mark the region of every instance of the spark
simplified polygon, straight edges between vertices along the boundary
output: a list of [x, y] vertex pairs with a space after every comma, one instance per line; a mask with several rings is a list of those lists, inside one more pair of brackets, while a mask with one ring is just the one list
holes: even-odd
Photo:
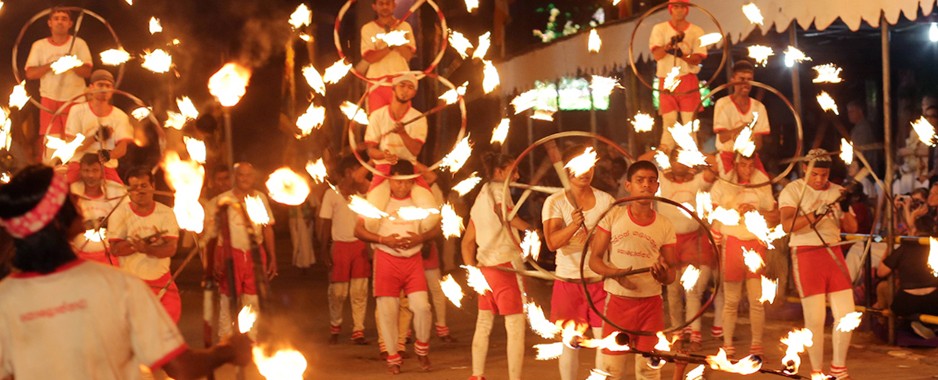
[[322, 158], [320, 158], [316, 161], [308, 161], [305, 168], [307, 172], [316, 183], [323, 183], [328, 174]]
[[765, 266], [765, 262], [759, 253], [753, 250], [743, 247], [742, 250], [744, 264], [748, 268], [751, 273], [755, 273], [761, 268]]
[[368, 117], [366, 111], [358, 107], [358, 105], [346, 100], [339, 107], [342, 113], [350, 120], [363, 125], [368, 125]]
[[531, 89], [520, 94], [513, 98], [510, 103], [513, 107], [516, 115], [535, 106], [538, 98], [538, 89]]
[[461, 302], [464, 297], [463, 291], [461, 287], [454, 279], [451, 274], [448, 274], [440, 280], [440, 285], [443, 292], [447, 299], [454, 305], [458, 308], [461, 308]]
[[703, 380], [703, 374], [705, 369], [705, 365], [701, 364], [690, 371], [686, 374], [685, 380]]
[[619, 84], [619, 80], [617, 78], [613, 78], [596, 75], [591, 76], [590, 88], [594, 95], [592, 96], [596, 97], [597, 95], [602, 97], [609, 96], [615, 88], [624, 88]]
[[935, 128], [927, 119], [926, 120], [924, 116], [911, 123], [912, 128], [917, 135], [920, 141], [929, 146], [936, 146], [935, 135], [936, 135]]
[[553, 115], [558, 110], [554, 109], [537, 109], [529, 118], [536, 120], [549, 121], [553, 121]]
[[726, 209], [722, 207], [718, 207], [710, 213], [707, 220], [711, 223], [715, 220], [726, 226], [735, 226], [739, 224], [741, 218], [739, 214], [736, 210], [730, 209]]
[[668, 170], [671, 168], [670, 160], [667, 154], [660, 150], [655, 152], [654, 158], [655, 162], [661, 171]]
[[9, 116], [9, 112], [7, 109], [0, 107], [0, 148], [4, 149], [9, 152], [12, 142], [12, 122]]
[[180, 113], [178, 113], [171, 111], [167, 111], [167, 119], [165, 122], [164, 127], [173, 129], [177, 130], [181, 130], [184, 126], [188, 120], [185, 116]]
[[324, 96], [326, 93], [325, 83], [322, 76], [314, 66], [311, 64], [306, 66], [302, 69], [302, 73], [309, 86], [317, 93]]
[[465, 59], [468, 55], [467, 51], [473, 47], [471, 43], [464, 35], [457, 31], [450, 30], [449, 39], [449, 45], [452, 46], [461, 57], [461, 58]]
[[806, 56], [802, 51], [790, 45], [784, 53], [784, 59], [786, 67], [792, 67], [795, 62], [800, 63], [813, 60], [811, 58]]
[[566, 164], [564, 168], [569, 170], [574, 177], [579, 177], [593, 169], [594, 165], [599, 161], [596, 153], [592, 147], [587, 147], [584, 152], [577, 156], [570, 159]]
[[758, 211], [753, 210], [744, 214], [744, 224], [748, 231], [757, 237], [761, 241], [766, 244], [769, 249], [774, 249], [772, 242], [785, 236], [785, 232], [780, 224], [773, 228], [769, 228], [765, 219]]
[[479, 6], [479, 0], [465, 0], [465, 4], [466, 6], [467, 12], [471, 13], [476, 10]]
[[310, 42], [312, 41], [312, 37], [309, 34], [305, 33], [300, 33], [298, 36], [300, 39], [306, 42]]
[[71, 69], [79, 67], [84, 64], [77, 56], [73, 55], [66, 55], [61, 57], [51, 64], [50, 67], [56, 75], [64, 73]]
[[560, 357], [563, 352], [564, 348], [563, 343], [557, 342], [553, 343], [533, 345], [536, 350], [536, 360], [552, 360]]
[[546, 339], [553, 339], [556, 335], [560, 333], [560, 329], [556, 324], [549, 321], [546, 317], [542, 308], [533, 302], [529, 302], [525, 304], [525, 311], [531, 330], [538, 335]]
[[467, 285], [477, 292], [478, 294], [483, 295], [487, 292], [493, 291], [492, 290], [483, 274], [477, 267], [473, 266], [462, 265], [461, 267], [467, 271]]
[[839, 77], [842, 69], [833, 64], [826, 64], [822, 65], [817, 65], [812, 68], [817, 72], [817, 77], [812, 80], [813, 83], [841, 83], [843, 79]]
[[372, 42], [383, 41], [388, 47], [403, 46], [407, 45], [409, 42], [407, 35], [408, 31], [404, 30], [393, 30], [386, 33], [379, 33], [372, 37]]
[[441, 207], [440, 213], [442, 218], [441, 223], [441, 227], [444, 238], [460, 237], [464, 227], [462, 218], [456, 213], [451, 203], [446, 203]]
[[862, 312], [852, 312], [845, 315], [838, 321], [836, 329], [842, 332], [850, 332], [857, 328], [860, 324], [862, 320]]
[[256, 322], [257, 318], [257, 312], [249, 305], [245, 305], [239, 312], [237, 318], [238, 318], [239, 330], [242, 334], [247, 333], [252, 330]]
[[198, 111], [189, 97], [186, 96], [181, 98], [177, 98], [176, 101], [178, 107], [181, 113], [188, 119], [197, 119], [199, 115], [199, 111]]
[[117, 66], [126, 62], [130, 60], [131, 56], [128, 52], [122, 49], [110, 49], [100, 53], [100, 57], [102, 64], [110, 66]]
[[469, 142], [469, 136], [467, 135], [441, 160], [439, 167], [447, 169], [449, 172], [453, 173], [458, 172], [463, 165], [464, 165], [471, 155], [472, 149], [471, 145]]
[[54, 151], [51, 157], [52, 160], [59, 158], [63, 164], [70, 161], [76, 150], [86, 138], [79, 132], [72, 141], [68, 142], [51, 135], [46, 135], [46, 147]]
[[83, 235], [85, 239], [90, 242], [99, 243], [106, 240], [106, 229], [102, 227], [102, 228], [86, 230]]
[[699, 37], [699, 43], [701, 47], [705, 47], [716, 44], [722, 41], [723, 37], [720, 33], [709, 33]]
[[452, 187], [452, 190], [457, 192], [461, 196], [463, 196], [471, 191], [481, 182], [482, 178], [477, 176], [477, 172], [473, 172], [469, 177], [461, 181], [457, 184]]
[[678, 77], [680, 74], [680, 68], [676, 66], [671, 69], [671, 70], [666, 76], [663, 82], [663, 86], [666, 91], [672, 92], [678, 87], [681, 81]]
[[656, 334], [658, 341], [654, 347], [654, 350], [659, 351], [666, 352], [671, 351], [673, 343], [676, 342], [679, 337], [675, 336], [673, 341], [669, 341], [665, 335], [662, 331], [658, 331]]
[[348, 207], [354, 212], [363, 217], [371, 219], [380, 219], [389, 215], [373, 205], [365, 199], [357, 195], [351, 195]]
[[352, 64], [344, 62], [344, 59], [340, 59], [333, 64], [333, 65], [326, 69], [323, 75], [323, 79], [325, 83], [330, 84], [334, 84], [336, 83], [346, 76], [352, 67]]
[[599, 36], [595, 28], [590, 30], [588, 38], [588, 51], [591, 53], [598, 53], [600, 50], [602, 45], [602, 41]]
[[706, 361], [710, 368], [716, 370], [746, 375], [754, 374], [760, 370], [762, 365], [761, 361], [756, 360], [752, 355], [747, 356], [734, 363], [727, 358], [727, 354], [723, 348], [720, 348], [717, 355], [707, 356]]
[[813, 346], [813, 334], [808, 328], [791, 330], [787, 335], [779, 341], [786, 346], [786, 355], [781, 359], [782, 365], [786, 368], [782, 371], [787, 374], [796, 374], [801, 364], [801, 359], [799, 355], [805, 351], [805, 348]]
[[748, 53], [750, 58], [752, 58], [757, 66], [765, 66], [769, 57], [774, 55], [774, 51], [771, 47], [760, 45], [753, 45], [748, 47]]
[[487, 94], [491, 93], [500, 83], [500, 79], [499, 74], [497, 70], [491, 61], [486, 60], [482, 60], [484, 66], [483, 69], [483, 92]]
[[263, 200], [257, 196], [249, 195], [245, 197], [245, 208], [251, 222], [256, 225], [264, 225], [269, 224], [270, 218]]
[[154, 17], [151, 17], [149, 21], [149, 31], [151, 35], [153, 35], [157, 33], [161, 33], [163, 30], [160, 20]]
[[171, 42], [171, 43], [173, 46], [177, 46], [181, 44], [181, 40], [177, 39], [179, 38], [174, 38]]
[[841, 148], [840, 157], [847, 166], [851, 165], [853, 161], [854, 155], [854, 150], [852, 145], [843, 137], [841, 140]]
[[742, 6], [742, 11], [747, 19], [753, 24], [764, 25], [764, 19], [760, 9], [755, 3], [750, 3]]
[[251, 70], [237, 63], [229, 62], [210, 77], [208, 84], [209, 91], [219, 102], [223, 107], [231, 107], [237, 104], [245, 94], [247, 86], [251, 76]]
[[509, 132], [510, 126], [510, 118], [503, 118], [497, 126], [493, 131], [492, 137], [490, 141], [491, 144], [504, 144]]
[[522, 256], [522, 260], [530, 256], [534, 261], [538, 260], [541, 247], [541, 243], [540, 238], [536, 231], [526, 230], [522, 242], [521, 240]]
[[653, 116], [640, 111], [636, 113], [631, 122], [632, 126], [636, 133], [649, 132], [653, 130], [655, 120]]
[[772, 280], [763, 275], [761, 278], [761, 283], [762, 295], [758, 301], [762, 303], [768, 302], [770, 304], [774, 303], [776, 297], [777, 289], [777, 280]]
[[29, 96], [25, 88], [25, 80], [14, 87], [10, 95], [9, 100], [9, 104], [11, 108], [22, 109], [26, 104], [29, 100]]
[[310, 187], [306, 180], [288, 167], [282, 167], [271, 173], [265, 184], [269, 192], [270, 197], [275, 201], [283, 204], [295, 206], [299, 205], [305, 202], [310, 192]]
[[832, 111], [835, 115], [839, 115], [838, 107], [835, 101], [826, 91], [823, 91], [817, 96], [817, 100], [823, 111]]
[[323, 125], [325, 117], [326, 109], [313, 103], [308, 108], [305, 113], [298, 117], [295, 125], [299, 128], [300, 134], [296, 137], [300, 138], [305, 137], [310, 135], [313, 129], [318, 129]]
[[687, 291], [691, 291], [697, 283], [700, 275], [700, 270], [693, 265], [689, 265], [685, 270], [681, 277], [680, 281], [683, 287]]
[[199, 163], [204, 165], [206, 161], [206, 147], [204, 142], [198, 139], [187, 136], [184, 136], [184, 141], [187, 151], [192, 159]]
[[144, 68], [155, 73], [165, 73], [169, 72], [172, 65], [172, 56], [162, 49], [157, 49], [151, 52], [145, 51], [143, 57], [144, 62], [140, 65]]
[[480, 36], [477, 46], [473, 52], [473, 58], [476, 59], [484, 60], [484, 57], [489, 49], [491, 45], [490, 38], [492, 32], [487, 32]]
[[441, 95], [439, 99], [443, 101], [448, 105], [456, 103], [460, 97], [464, 96], [467, 88], [468, 82], [464, 82], [463, 84], [456, 88], [448, 90]]
[[151, 115], [152, 109], [148, 107], [141, 106], [131, 111], [131, 116], [138, 121], [141, 121]]
[[255, 346], [252, 351], [254, 362], [260, 374], [267, 380], [302, 380], [307, 367], [307, 361], [299, 351], [293, 349], [281, 350], [277, 351], [271, 356], [265, 356], [263, 347]]
[[289, 20], [289, 24], [295, 29], [299, 29], [304, 26], [310, 25], [312, 18], [312, 13], [305, 3], [301, 3], [296, 9], [290, 16]]
[[428, 209], [410, 206], [405, 206], [399, 208], [396, 213], [397, 217], [402, 220], [411, 221], [417, 221], [422, 220], [427, 218], [431, 215], [435, 215], [440, 213], [440, 211], [436, 209]]
[[929, 238], [929, 254], [927, 260], [927, 264], [928, 268], [932, 271], [933, 276], [938, 277], [938, 252], [938, 239], [934, 238]]
[[162, 164], [165, 177], [168, 184], [174, 191], [174, 205], [173, 210], [180, 229], [201, 233], [204, 225], [204, 210], [199, 200], [204, 180], [204, 166], [193, 160], [182, 160], [176, 151], [168, 151], [164, 156]]

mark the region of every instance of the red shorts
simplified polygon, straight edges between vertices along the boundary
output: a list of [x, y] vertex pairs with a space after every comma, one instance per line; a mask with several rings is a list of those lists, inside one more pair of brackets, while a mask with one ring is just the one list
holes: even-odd
[[[664, 321], [663, 302], [661, 296], [656, 296], [641, 298], [633, 298], [610, 295], [606, 304], [605, 315], [617, 325], [625, 329], [636, 331], [658, 332], [664, 330]], [[653, 335], [635, 335], [629, 334], [630, 346], [641, 351], [651, 351], [659, 339]], [[603, 337], [607, 336], [617, 330], [607, 322], [603, 327]], [[607, 355], [621, 355], [629, 352], [623, 352], [609, 351], [604, 349], [603, 353]]]
[[793, 249], [794, 254], [793, 259], [793, 270], [796, 285], [802, 298], [820, 294], [831, 293], [851, 289], [851, 281], [844, 269], [847, 268], [840, 246], [830, 247], [831, 251], [822, 246], [798, 246]]
[[65, 101], [59, 101], [43, 97], [42, 96], [40, 104], [51, 111], [51, 112], [40, 111], [40, 121], [39, 132], [40, 136], [51, 135], [59, 137], [65, 133], [65, 124], [69, 110], [74, 103], [54, 118], [53, 115], [57, 109], [66, 103]]
[[394, 256], [376, 249], [374, 257], [374, 297], [399, 297], [403, 289], [405, 295], [421, 291], [427, 291], [428, 289], [420, 255], [415, 255], [407, 258]]
[[330, 271], [330, 282], [348, 282], [350, 279], [369, 278], [371, 274], [371, 265], [368, 257], [366, 244], [361, 241], [357, 240], [352, 242], [346, 242], [334, 241], [332, 244], [332, 267]]
[[440, 263], [438, 251], [435, 242], [431, 241], [423, 244], [428, 244], [430, 252], [429, 257], [423, 258], [422, 263], [424, 270], [439, 269]]
[[677, 234], [676, 239], [677, 241], [675, 251], [679, 256], [681, 266], [693, 265], [699, 268], [701, 265], [712, 266], [715, 261], [714, 252], [710, 243], [705, 234], [699, 230], [690, 233], [682, 234]]
[[[587, 323], [592, 327], [601, 327], [603, 323], [601, 317], [590, 308], [585, 296], [583, 287], [580, 283], [575, 283], [555, 280], [553, 286], [551, 301], [551, 309], [550, 318], [552, 322], [571, 320], [581, 323]], [[603, 309], [606, 298], [606, 293], [601, 282], [587, 284], [587, 289], [590, 293], [591, 299], [598, 309]]]
[[76, 250], [76, 254], [81, 258], [87, 260], [96, 262], [115, 267], [119, 267], [119, 259], [115, 256], [110, 256], [104, 251], [91, 252], [83, 251]]
[[[251, 256], [251, 252], [232, 248], [231, 253], [234, 265], [235, 286], [236, 294], [240, 295], [244, 294], [257, 295], [257, 290], [254, 269], [253, 260]], [[222, 247], [218, 247], [215, 256], [215, 275], [220, 294], [229, 295], [229, 282], [227, 279], [227, 270], [225, 262], [226, 258]], [[264, 249], [260, 247], [261, 264], [262, 268], [266, 268], [266, 254]]]
[[[478, 310], [489, 310], [498, 315], [508, 315], [519, 314], [523, 312], [522, 294], [518, 283], [517, 274], [497, 269], [493, 267], [481, 267], [480, 269], [492, 290], [492, 291], [478, 297]], [[499, 266], [511, 269], [512, 267], [510, 263], [506, 263]]]
[[152, 280], [144, 280], [144, 282], [148, 284], [156, 296], [168, 282], [170, 284], [160, 301], [166, 311], [175, 323], [178, 323], [181, 313], [181, 300], [178, 288], [174, 282], [170, 283], [171, 279], [171, 273], [168, 272], [159, 278]]
[[735, 282], [740, 282], [747, 278], [753, 278], [758, 279], [764, 272], [765, 267], [760, 268], [756, 273], [752, 273], [744, 263], [743, 254], [743, 247], [755, 251], [761, 256], [764, 262], [766, 257], [766, 248], [758, 239], [746, 240], [741, 240], [733, 236], [726, 236], [725, 251], [723, 262], [723, 271], [724, 281]]
[[[734, 169], [735, 165], [736, 153], [734, 152], [720, 152], [719, 156], [722, 162], [723, 170], [722, 174], [727, 174]], [[762, 173], [768, 175], [761, 160], [757, 152], [753, 154], [755, 168], [762, 172]]]
[[675, 111], [684, 112], [695, 112], [700, 105], [701, 101], [699, 90], [699, 81], [695, 74], [687, 74], [680, 77], [680, 82], [677, 87], [673, 92], [664, 92], [664, 78], [659, 78], [659, 112], [663, 114]]
[[391, 86], [372, 85], [368, 95], [368, 101], [367, 108], [369, 114], [382, 107], [390, 104], [393, 96], [393, 91]]
[[[74, 183], [80, 180], [80, 162], [69, 162], [67, 165], [66, 180], [68, 184]], [[105, 180], [112, 181], [122, 185], [124, 184], [120, 178], [115, 168], [104, 167], [104, 171], [103, 172]]]

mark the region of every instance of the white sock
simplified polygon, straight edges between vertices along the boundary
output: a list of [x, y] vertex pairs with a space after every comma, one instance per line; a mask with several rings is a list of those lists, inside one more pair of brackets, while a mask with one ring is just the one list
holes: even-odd
[[525, 318], [524, 314], [513, 314], [513, 315], [504, 316], [507, 336], [507, 353], [509, 377], [510, 380], [520, 380], [522, 377], [522, 371], [525, 347]]
[[[490, 310], [478, 310], [477, 321], [472, 343], [471, 351], [472, 355], [472, 376], [476, 377], [480, 377], [484, 375], [485, 367], [485, 363], [489, 346], [489, 338], [493, 327], [494, 317], [494, 313]], [[506, 329], [507, 327], [507, 318], [506, 320]]]

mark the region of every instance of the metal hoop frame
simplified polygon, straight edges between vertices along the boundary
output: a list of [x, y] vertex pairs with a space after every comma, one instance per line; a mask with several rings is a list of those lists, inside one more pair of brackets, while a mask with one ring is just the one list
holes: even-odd
[[[139, 98], [128, 92], [116, 89], [111, 90], [93, 90], [75, 96], [67, 101], [53, 113], [52, 118], [60, 115], [68, 108], [76, 103], [75, 101], [88, 95], [105, 92], [113, 92], [114, 94], [121, 95], [129, 99], [138, 106], [143, 107], [150, 107]], [[165, 134], [159, 121], [151, 111], [147, 118], [154, 124], [158, 139], [159, 148], [161, 153], [165, 150]]]

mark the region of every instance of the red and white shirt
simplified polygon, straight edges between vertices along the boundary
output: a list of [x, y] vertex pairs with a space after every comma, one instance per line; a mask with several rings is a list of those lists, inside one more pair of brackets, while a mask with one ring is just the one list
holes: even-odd
[[[235, 207], [227, 207], [227, 214], [231, 243], [231, 248], [243, 251], [249, 251], [251, 248], [251, 239], [248, 233], [247, 223], [251, 223], [240, 209]], [[235, 196], [231, 189], [217, 196], [209, 202], [209, 206], [206, 209], [206, 216], [207, 226], [205, 230], [208, 239], [217, 237], [219, 246], [223, 245], [223, 237], [218, 229], [219, 227], [218, 223], [215, 219], [220, 204], [229, 204], [238, 203], [242, 201], [239, 197]], [[275, 221], [274, 216], [267, 197], [264, 193], [253, 189], [251, 195], [261, 199], [270, 219], [268, 225], [274, 225]], [[262, 246], [264, 239], [262, 226], [253, 226], [257, 244]]]
[[[377, 234], [381, 236], [386, 236], [396, 234], [401, 238], [409, 236], [411, 231], [415, 234], [420, 234], [420, 220], [405, 220], [398, 215], [398, 210], [403, 207], [417, 207], [412, 197], [400, 199], [391, 196], [387, 205], [384, 210], [390, 217], [382, 219], [379, 224]], [[400, 250], [382, 244], [372, 243], [372, 247], [376, 250], [380, 250], [393, 256], [402, 257], [411, 257], [421, 252], [422, 244], [417, 245], [408, 249]]]
[[[824, 190], [815, 190], [806, 184], [805, 179], [799, 179], [788, 184], [780, 193], [778, 202], [780, 209], [789, 207], [802, 209], [797, 214], [813, 213], [828, 204], [834, 211], [825, 216], [816, 226], [817, 234], [809, 225], [791, 233], [789, 245], [793, 247], [798, 246], [818, 246], [840, 242], [840, 221], [844, 214], [837, 204], [830, 204], [840, 197], [842, 187], [830, 182]], [[823, 243], [819, 237], [818, 232], [823, 238]]]
[[[379, 78], [410, 71], [408, 60], [395, 50], [391, 50], [385, 57], [376, 62], [370, 63], [365, 74], [367, 78]], [[361, 29], [361, 52], [363, 56], [370, 51], [378, 50], [387, 46], [386, 42], [379, 40], [373, 41], [376, 35], [387, 32], [384, 27], [380, 26], [374, 21], [364, 25]], [[408, 41], [407, 46], [416, 52], [416, 45], [411, 25], [405, 21], [400, 21], [402, 22], [390, 30], [398, 30], [406, 32], [405, 36]]]
[[[711, 196], [713, 203], [726, 209], [735, 209], [745, 204], [751, 205], [761, 212], [769, 211], [775, 208], [776, 203], [769, 184], [757, 187], [747, 187], [734, 185], [739, 181], [734, 170], [728, 181], [718, 181], [711, 190]], [[727, 236], [732, 236], [742, 240], [751, 240], [757, 238], [745, 226], [742, 218], [740, 224], [733, 226], [721, 225], [719, 232]], [[768, 183], [768, 177], [756, 169], [748, 183]]]
[[140, 379], [140, 363], [157, 369], [186, 351], [187, 347], [178, 329], [147, 285], [139, 279], [123, 271], [78, 259], [49, 274], [17, 273], [0, 282], [0, 378], [35, 379]]
[[[581, 258], [588, 232], [581, 228], [570, 240], [568, 244], [558, 249], [556, 257], [556, 275], [563, 278], [580, 279], [580, 268]], [[548, 197], [545, 201], [542, 211], [542, 222], [546, 223], [549, 219], [562, 219], [565, 226], [573, 222], [572, 213], [576, 208], [570, 202], [565, 192], [558, 192]], [[595, 199], [595, 204], [591, 209], [583, 211], [585, 226], [589, 229], [594, 228], [599, 221], [600, 217], [615, 201], [612, 196], [600, 190], [592, 188]], [[584, 265], [584, 274], [588, 279], [600, 276], [591, 270], [588, 265]]]
[[[659, 176], [660, 190], [660, 196], [683, 204], [688, 204], [691, 210], [696, 210], [696, 198], [698, 191], [707, 191], [713, 185], [704, 179], [703, 173], [698, 173], [691, 180], [681, 183], [670, 180], [667, 175], [663, 175]], [[680, 209], [670, 204], [661, 203], [656, 206], [658, 213], [666, 218], [672, 223], [677, 234], [685, 234], [697, 231], [701, 227], [699, 223]]]
[[[476, 255], [477, 260], [481, 266], [497, 266], [521, 257], [521, 252], [519, 247], [508, 233], [518, 235], [515, 229], [503, 225], [500, 215], [502, 211], [502, 203], [504, 198], [503, 189], [503, 183], [497, 182], [491, 182], [483, 185], [470, 211], [470, 218], [475, 228], [478, 248]], [[511, 206], [506, 209], [511, 211]]]
[[[67, 41], [60, 45], [55, 45], [50, 38], [43, 38], [33, 43], [26, 61], [25, 67], [38, 67], [53, 62], [66, 55], [74, 55], [87, 66], [92, 66], [92, 57], [87, 44], [82, 38], [76, 37], [73, 45], [71, 36]], [[56, 74], [51, 70], [40, 77], [40, 95], [45, 98], [63, 102], [81, 94], [86, 88], [85, 79], [76, 74], [73, 69], [61, 74]], [[76, 102], [84, 101], [80, 97]], [[69, 52], [70, 45], [72, 50]]]
[[[745, 108], [741, 108], [734, 103], [730, 97], [726, 96], [717, 100], [714, 109], [714, 113], [713, 128], [715, 133], [729, 130], [733, 130], [747, 126], [755, 119], [756, 121], [753, 127], [753, 135], [766, 135], [770, 133], [770, 129], [769, 118], [765, 106], [759, 101], [755, 99], [749, 98], [749, 105]], [[733, 152], [734, 139], [722, 143], [718, 136], [715, 140], [717, 150], [721, 152]], [[757, 119], [754, 113], [758, 114]]]
[[[394, 118], [390, 111], [390, 106], [384, 106], [372, 112], [368, 117], [369, 123], [365, 131], [364, 142], [377, 144], [379, 151], [389, 151], [400, 159], [414, 162], [418, 158], [405, 145], [400, 135], [391, 131], [397, 128], [397, 123], [406, 122], [419, 117], [421, 113], [410, 106], [401, 119]], [[426, 141], [427, 131], [427, 125], [426, 118], [419, 118], [404, 127], [405, 132], [412, 138], [421, 142]], [[387, 160], [375, 160], [376, 164], [388, 164]]]
[[[654, 25], [650, 35], [649, 45], [651, 50], [657, 47], [663, 47], [669, 44], [672, 37], [684, 32], [685, 36], [682, 43], [679, 44], [684, 55], [693, 54], [701, 55], [705, 58], [707, 54], [706, 48], [700, 46], [700, 37], [704, 35], [703, 29], [696, 25], [689, 23], [683, 31], [676, 30], [669, 21]], [[700, 65], [690, 65], [687, 62], [668, 53], [666, 56], [657, 62], [656, 75], [660, 78], [664, 78], [669, 74], [673, 67], [678, 67], [680, 71], [679, 76], [699, 73], [700, 69]]]
[[319, 218], [331, 220], [331, 236], [333, 241], [340, 242], [353, 242], [358, 241], [354, 233], [358, 217], [357, 214], [348, 207], [348, 200], [337, 192], [331, 188], [326, 190], [319, 213]]
[[[662, 247], [676, 245], [676, 237], [672, 223], [668, 220], [655, 213], [653, 220], [647, 224], [641, 224], [635, 221], [628, 206], [622, 206], [611, 210], [598, 226], [599, 230], [610, 235], [609, 262], [613, 267], [638, 269], [652, 266], [659, 261]], [[661, 284], [654, 279], [650, 272], [640, 274], [631, 276], [628, 278], [636, 285], [636, 289], [627, 289], [620, 285], [616, 279], [605, 279], [604, 288], [608, 293], [619, 296], [641, 298], [661, 295]]]
[[[118, 206], [109, 220], [108, 238], [112, 242], [133, 239], [143, 239], [152, 238], [156, 236], [160, 239], [165, 238], [179, 238], [179, 228], [172, 209], [160, 203], [155, 203], [154, 209], [148, 213], [144, 214], [138, 213], [128, 202]], [[144, 280], [155, 280], [170, 272], [170, 258], [159, 258], [138, 252], [129, 255], [120, 257], [120, 267]]]
[[[95, 141], [85, 149], [77, 149], [70, 162], [78, 163], [86, 153], [97, 153], [100, 149], [113, 150], [120, 141], [133, 141], [133, 128], [126, 113], [116, 107], [112, 107], [110, 113], [106, 115], [96, 115], [87, 102], [70, 108], [66, 122], [65, 132], [69, 139], [81, 133], [86, 140]], [[109, 127], [113, 130], [111, 136], [102, 143], [95, 139], [100, 127]], [[110, 159], [104, 166], [115, 169], [118, 165], [117, 159]]]
[[[115, 209], [122, 200], [127, 190], [121, 185], [112, 181], [102, 180], [104, 187], [102, 195], [96, 198], [89, 197], [85, 189], [85, 184], [81, 181], [70, 184], [70, 192], [78, 197], [78, 206], [80, 209], [84, 220], [91, 220], [99, 222], [109, 215], [111, 211]], [[95, 233], [90, 240], [85, 234], [80, 234], [73, 240], [72, 244], [76, 251], [87, 252], [99, 252], [104, 251], [107, 240], [107, 234], [105, 229], [105, 236], [100, 237]]]

